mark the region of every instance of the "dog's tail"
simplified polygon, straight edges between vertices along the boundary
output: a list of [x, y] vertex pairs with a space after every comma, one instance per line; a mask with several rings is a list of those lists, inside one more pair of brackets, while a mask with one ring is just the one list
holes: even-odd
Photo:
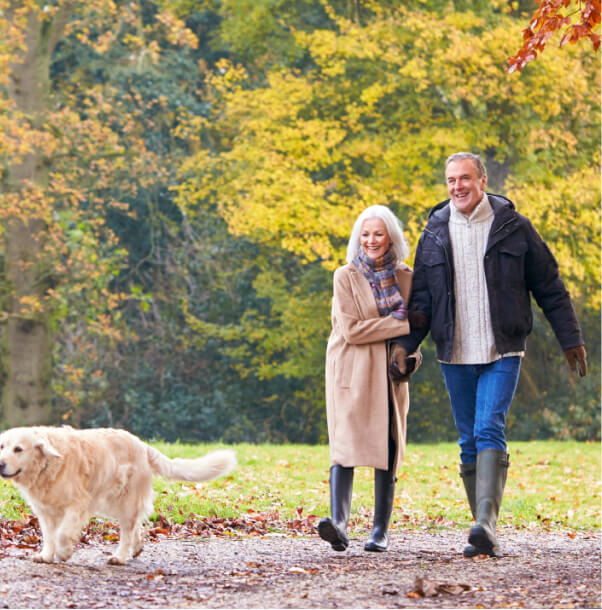
[[200, 482], [228, 474], [237, 464], [236, 456], [233, 450], [217, 450], [195, 459], [169, 458], [154, 448], [147, 446], [147, 451], [149, 463], [154, 473], [169, 479]]

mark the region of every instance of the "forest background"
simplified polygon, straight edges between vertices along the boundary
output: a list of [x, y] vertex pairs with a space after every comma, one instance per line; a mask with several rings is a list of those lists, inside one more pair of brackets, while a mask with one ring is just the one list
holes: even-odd
[[[413, 253], [430, 208], [446, 197], [443, 166], [447, 155], [464, 149], [481, 154], [489, 171], [489, 190], [506, 195], [530, 218], [555, 255], [584, 330], [591, 372], [583, 380], [571, 375], [550, 326], [534, 303], [535, 322], [508, 426], [510, 438], [600, 439], [600, 59], [589, 44], [552, 45], [521, 72], [507, 73], [505, 64], [521, 45], [521, 33], [538, 3], [532, 1], [476, 0], [164, 0], [129, 2], [102, 0], [0, 1], [0, 147], [2, 248], [0, 255], [2, 426], [41, 423], [123, 427], [145, 438], [184, 441], [325, 443], [324, 358], [330, 323], [332, 271], [344, 261], [346, 244], [354, 219], [368, 204], [388, 204], [403, 220]], [[455, 440], [454, 425], [430, 338], [424, 343], [425, 362], [411, 382], [409, 442]]]

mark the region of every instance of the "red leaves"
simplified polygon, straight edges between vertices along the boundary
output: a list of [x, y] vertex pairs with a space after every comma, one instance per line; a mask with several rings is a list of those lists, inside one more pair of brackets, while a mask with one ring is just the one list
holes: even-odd
[[[595, 52], [599, 50], [600, 44], [600, 35], [593, 31], [601, 22], [601, 0], [582, 0], [579, 4], [579, 9], [568, 15], [560, 11], [569, 7], [571, 0], [540, 0], [540, 6], [531, 19], [529, 27], [523, 30], [523, 45], [516, 55], [508, 59], [507, 71], [511, 73], [517, 70], [521, 71], [525, 65], [536, 58], [538, 52], [542, 52], [551, 36], [564, 27], [565, 32], [560, 42], [561, 47], [568, 43], [575, 44], [583, 38], [590, 38]], [[577, 23], [572, 23], [572, 16], [576, 13], [580, 13], [581, 21]]]
[[[297, 518], [282, 522], [277, 511], [257, 512], [251, 510], [234, 518], [194, 516], [182, 523], [170, 523], [165, 516], [159, 515], [157, 520], [146, 532], [151, 541], [167, 536], [174, 538], [183, 538], [191, 536], [208, 537], [229, 537], [238, 535], [257, 536], [264, 536], [276, 531], [295, 535], [315, 533], [315, 522], [319, 517], [315, 515], [303, 516], [303, 510], [300, 506], [297, 510]], [[10, 547], [38, 550], [42, 543], [38, 520], [35, 516], [24, 515], [23, 521], [0, 520], [0, 549]], [[87, 544], [105, 542], [115, 542], [119, 540], [119, 525], [110, 521], [92, 520], [83, 531], [79, 539], [80, 544]]]
[[592, 42], [595, 51], [599, 51], [601, 39], [600, 35], [591, 33], [590, 32], [589, 37]]
[[315, 515], [302, 516], [302, 509], [297, 509], [298, 518], [283, 522], [280, 518], [279, 513], [275, 511], [265, 512], [257, 512], [250, 510], [236, 518], [202, 517], [188, 520], [181, 524], [172, 524], [172, 535], [178, 536], [185, 535], [187, 529], [193, 531], [193, 535], [208, 536], [231, 536], [236, 534], [249, 535], [267, 535], [273, 531], [280, 531], [284, 530], [289, 533], [300, 534], [315, 533], [314, 523], [319, 518]]
[[195, 516], [181, 523], [168, 523], [163, 516], [159, 516], [159, 525], [150, 529], [148, 532], [151, 538], [168, 535], [173, 538], [192, 536], [207, 537], [229, 537], [237, 535], [252, 535], [265, 536], [275, 531], [280, 532], [284, 531], [294, 535], [315, 533], [315, 522], [319, 517], [315, 515], [303, 517], [301, 508], [297, 508], [298, 518], [285, 521], [281, 521], [279, 513], [275, 511], [265, 512], [256, 512], [250, 509], [245, 513], [233, 518], [199, 516]]
[[28, 549], [37, 549], [41, 544], [39, 525], [37, 518], [25, 515], [23, 521], [10, 521], [6, 520], [0, 521], [0, 548], [13, 547]]
[[148, 534], [153, 538], [157, 538], [159, 535], [166, 536], [170, 534], [172, 530], [172, 526], [163, 515], [158, 515], [158, 525], [148, 530]]

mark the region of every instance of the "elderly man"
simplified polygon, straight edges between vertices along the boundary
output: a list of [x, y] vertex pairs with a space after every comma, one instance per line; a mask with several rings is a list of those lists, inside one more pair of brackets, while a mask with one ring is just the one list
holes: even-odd
[[477, 155], [461, 152], [447, 158], [445, 175], [450, 198], [432, 209], [416, 250], [412, 293], [409, 309], [423, 312], [429, 320], [426, 327], [413, 329], [409, 335], [395, 339], [397, 346], [391, 351], [390, 374], [406, 379], [406, 357], [415, 350], [430, 330], [446, 385], [459, 438], [461, 464], [460, 471], [475, 524], [471, 529], [463, 554], [467, 557], [483, 554], [496, 557], [499, 553], [495, 531], [509, 464], [505, 434], [506, 417], [518, 382], [521, 360], [526, 348], [526, 338], [532, 329], [531, 294], [548, 319], [572, 369], [584, 377], [587, 370], [586, 354], [582, 335], [570, 297], [559, 275], [556, 260], [529, 220], [517, 212], [512, 202], [503, 196], [486, 193], [487, 177], [485, 167]]

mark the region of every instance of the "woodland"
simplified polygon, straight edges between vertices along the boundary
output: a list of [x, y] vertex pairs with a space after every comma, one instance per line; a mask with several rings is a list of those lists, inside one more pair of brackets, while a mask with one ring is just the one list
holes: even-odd
[[[355, 217], [369, 204], [387, 204], [401, 218], [413, 253], [431, 207], [446, 198], [442, 167], [449, 153], [466, 150], [481, 154], [489, 170], [489, 191], [505, 195], [532, 221], [556, 257], [584, 332], [590, 371], [584, 379], [571, 374], [549, 324], [533, 302], [535, 320], [508, 425], [509, 438], [600, 440], [600, 36], [587, 28], [559, 31], [593, 6], [597, 11], [588, 24], [599, 30], [600, 2], [476, 0], [47, 0], [0, 0], [0, 336], [1, 426], [55, 424], [123, 427], [145, 438], [187, 442], [325, 443], [324, 358], [330, 326], [332, 273], [344, 260], [347, 240]], [[454, 426], [431, 340], [423, 344], [424, 364], [412, 380], [408, 440], [415, 442], [455, 440]], [[553, 26], [542, 30], [543, 16], [529, 22], [536, 10], [554, 5]]]

